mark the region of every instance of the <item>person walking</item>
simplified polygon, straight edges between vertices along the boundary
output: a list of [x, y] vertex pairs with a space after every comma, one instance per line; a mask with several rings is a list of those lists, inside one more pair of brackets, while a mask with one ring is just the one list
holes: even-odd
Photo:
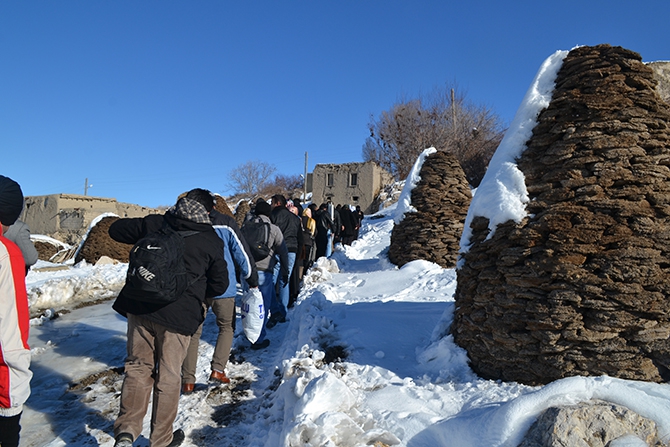
[[341, 237], [341, 243], [344, 245], [351, 245], [351, 244], [355, 238], [356, 230], [356, 218], [353, 213], [349, 205], [346, 204], [341, 206], [339, 210], [339, 214], [341, 219], [342, 226]]
[[354, 240], [358, 239], [361, 226], [364, 218], [364, 214], [362, 210], [361, 209], [360, 205], [356, 205], [354, 213], [354, 215], [356, 219], [356, 224], [355, 235]]
[[266, 338], [267, 332], [267, 324], [271, 305], [276, 299], [275, 285], [273, 278], [276, 265], [279, 264], [279, 272], [282, 282], [287, 283], [289, 278], [288, 263], [288, 251], [281, 230], [276, 225], [272, 224], [270, 218], [272, 210], [270, 205], [264, 201], [258, 201], [255, 206], [254, 211], [254, 217], [250, 218], [253, 221], [266, 223], [269, 227], [267, 245], [270, 249], [267, 256], [255, 262], [258, 273], [258, 287], [263, 297], [264, 309], [264, 320], [260, 335], [256, 342], [251, 345], [251, 349], [257, 350], [267, 348], [271, 342]]
[[[305, 273], [313, 264], [316, 250], [315, 244], [316, 226], [316, 222], [312, 216], [312, 208], [308, 207], [304, 209], [302, 216], [303, 242], [303, 250], [302, 250], [298, 265], [298, 278], [301, 281]], [[293, 300], [297, 297], [291, 296], [291, 300]]]
[[[211, 308], [215, 316], [218, 329], [218, 334], [211, 363], [210, 382], [230, 383], [230, 379], [224, 374], [232, 346], [235, 327], [235, 297], [237, 293], [237, 287], [236, 270], [251, 288], [258, 288], [258, 274], [247, 244], [234, 218], [216, 210], [216, 203], [215, 208], [209, 213], [215, 231], [222, 240], [224, 247], [223, 255], [228, 267], [228, 276], [229, 286], [221, 296], [205, 298], [206, 309]], [[195, 375], [198, 356], [199, 341], [201, 336], [203, 324], [199, 328], [191, 338], [186, 357], [182, 366], [182, 394], [188, 394], [194, 391], [195, 385]]]
[[180, 445], [186, 437], [181, 429], [173, 431], [173, 424], [177, 414], [180, 393], [181, 369], [191, 337], [197, 330], [204, 320], [204, 301], [207, 296], [221, 296], [229, 285], [227, 264], [223, 256], [223, 240], [215, 233], [208, 214], [213, 207], [213, 198], [207, 190], [199, 190], [188, 197], [183, 197], [163, 215], [150, 215], [143, 218], [126, 218], [115, 221], [108, 230], [110, 237], [119, 242], [134, 244], [144, 237], [163, 228], [190, 234], [183, 237], [183, 258], [189, 286], [173, 301], [168, 304], [146, 302], [144, 294], [134, 290], [128, 279], [113, 305], [113, 309], [128, 319], [126, 366], [121, 393], [119, 414], [114, 424], [115, 447], [131, 447], [133, 442], [142, 432], [143, 420], [152, 397], [150, 445], [154, 447], [175, 447]]
[[0, 175], [0, 385], [0, 446], [5, 447], [18, 447], [21, 429], [20, 422], [24, 405], [30, 394], [30, 382], [32, 375], [30, 368], [31, 355], [28, 343], [30, 322], [28, 303], [25, 281], [25, 263], [20, 247], [2, 235], [17, 220], [23, 208], [24, 200], [20, 185], [10, 178]]
[[[290, 211], [287, 207], [287, 199], [282, 195], [278, 194], [271, 197], [271, 222], [277, 226], [281, 230], [288, 253], [287, 268], [289, 280], [290, 279], [298, 252], [302, 249], [303, 242], [302, 223], [300, 217]], [[273, 275], [273, 280], [277, 289], [277, 299], [272, 302], [270, 309], [270, 319], [267, 324], [267, 328], [271, 328], [275, 325], [286, 321], [287, 312], [290, 295], [290, 288], [289, 281], [284, 281], [280, 274], [280, 263], [275, 263]]]
[[315, 259], [325, 256], [329, 256], [329, 249], [331, 242], [331, 236], [334, 231], [334, 223], [329, 213], [327, 204], [323, 203], [319, 207], [316, 213], [315, 221], [316, 223], [316, 234], [315, 238], [316, 250]]

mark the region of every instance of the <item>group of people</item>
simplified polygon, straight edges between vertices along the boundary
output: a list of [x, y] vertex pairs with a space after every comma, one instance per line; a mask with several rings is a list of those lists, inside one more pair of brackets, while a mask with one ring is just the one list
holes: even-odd
[[[173, 430], [180, 394], [194, 392], [199, 342], [205, 317], [211, 307], [219, 330], [211, 363], [210, 382], [230, 383], [225, 371], [230, 354], [235, 330], [237, 283], [244, 289], [258, 288], [264, 300], [265, 318], [260, 336], [249, 348], [257, 350], [270, 346], [266, 331], [287, 320], [288, 309], [295, 303], [303, 276], [319, 256], [330, 256], [334, 243], [349, 244], [357, 237], [363, 215], [358, 208], [326, 204], [303, 207], [298, 199], [288, 200], [283, 195], [274, 195], [269, 202], [259, 199], [245, 220], [267, 223], [269, 229], [267, 237], [268, 254], [260, 259], [253, 257], [249, 244], [233, 216], [216, 211], [216, 197], [208, 190], [196, 188], [180, 196], [175, 204], [163, 215], [118, 219], [108, 229], [111, 239], [132, 245], [166, 227], [183, 236], [183, 268], [188, 281], [175, 300], [163, 304], [144, 299], [129, 279], [112, 305], [113, 309], [127, 318], [127, 353], [119, 414], [114, 424], [115, 447], [130, 447], [141, 433], [143, 420], [153, 394], [150, 441], [152, 447], [178, 447], [186, 436], [181, 429]], [[17, 220], [23, 208], [23, 196], [19, 185], [8, 177], [0, 176], [0, 297], [2, 304], [0, 315], [0, 446], [18, 446], [21, 412], [30, 392], [30, 352], [28, 346], [29, 317], [25, 278], [29, 268], [38, 259], [26, 225]], [[8, 236], [14, 234], [15, 244]]]
[[[215, 209], [216, 199], [208, 190], [194, 189], [185, 194], [163, 215], [119, 219], [110, 226], [109, 234], [116, 241], [131, 244], [167, 225], [177, 231], [189, 234], [184, 239], [184, 262], [191, 281], [178, 300], [167, 304], [146, 303], [133, 294], [128, 280], [112, 307], [128, 319], [127, 352], [119, 415], [114, 424], [115, 447], [131, 447], [135, 439], [140, 435], [149, 400], [153, 392], [150, 443], [156, 447], [176, 447], [183, 442], [185, 435], [181, 429], [173, 430], [180, 394], [194, 392], [199, 341], [205, 316], [210, 307], [213, 311], [219, 331], [211, 363], [210, 383], [230, 383], [225, 370], [230, 355], [235, 327], [235, 300], [238, 282], [243, 289], [258, 288], [263, 298], [265, 317], [259, 338], [249, 346], [254, 350], [266, 349], [270, 343], [266, 333], [278, 324], [286, 322], [288, 311], [297, 296], [302, 276], [320, 254], [320, 233], [327, 234], [331, 254], [333, 242], [350, 243], [356, 237], [362, 215], [349, 207], [332, 208], [325, 204], [319, 209], [312, 205], [304, 209], [298, 200], [288, 200], [282, 195], [274, 195], [269, 202], [259, 199], [240, 229], [234, 218]], [[243, 235], [246, 221], [264, 222], [269, 229], [265, 243], [269, 249], [261, 258], [254, 258], [250, 245]], [[322, 229], [323, 222], [327, 223], [328, 229]]]

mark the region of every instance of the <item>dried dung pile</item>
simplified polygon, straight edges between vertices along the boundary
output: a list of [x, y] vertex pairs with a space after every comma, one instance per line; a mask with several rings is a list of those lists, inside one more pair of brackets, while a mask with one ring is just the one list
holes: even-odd
[[670, 173], [670, 108], [658, 95], [652, 70], [641, 62], [641, 55], [622, 48], [604, 45], [572, 49], [559, 70], [551, 103], [540, 114], [527, 148], [518, 159], [518, 168], [523, 172], [530, 200], [526, 209], [528, 215], [520, 224], [510, 221], [498, 226], [488, 241], [488, 219], [481, 217], [473, 218], [471, 245], [457, 273], [456, 310], [451, 330], [456, 343], [467, 350], [473, 370], [482, 377], [538, 385], [568, 376], [606, 375], [649, 381], [667, 380], [670, 366]]
[[96, 225], [91, 228], [87, 237], [75, 258], [75, 264], [85, 259], [87, 263], [95, 264], [103, 255], [121, 262], [127, 263], [129, 259], [129, 253], [132, 245], [118, 242], [113, 240], [108, 234], [108, 230], [112, 223], [120, 218], [109, 216], [101, 219]]
[[63, 248], [51, 243], [39, 240], [32, 240], [33, 244], [38, 253], [38, 259], [48, 261]]
[[230, 217], [234, 217], [234, 215], [227, 203], [224, 197], [217, 194], [216, 197], [216, 202], [214, 208], [214, 209], [223, 214], [229, 215]]
[[246, 216], [251, 209], [251, 207], [248, 201], [244, 200], [239, 203], [236, 209], [235, 214], [235, 219], [237, 224], [241, 228], [244, 222]]
[[438, 151], [426, 157], [419, 173], [421, 179], [411, 193], [411, 202], [416, 212], [406, 214], [403, 220], [393, 228], [389, 250], [389, 259], [395, 264], [401, 266], [413, 260], [422, 259], [436, 263], [445, 268], [454, 268], [456, 264], [461, 236], [467, 212], [472, 196], [464, 173], [457, 159], [450, 152]]

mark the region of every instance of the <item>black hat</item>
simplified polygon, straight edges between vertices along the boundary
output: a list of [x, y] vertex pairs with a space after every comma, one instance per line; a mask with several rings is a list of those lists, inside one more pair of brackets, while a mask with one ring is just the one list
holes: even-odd
[[267, 202], [263, 201], [261, 202], [256, 203], [255, 208], [255, 214], [258, 215], [264, 215], [270, 218], [272, 210], [271, 206]]
[[19, 184], [7, 177], [0, 175], [0, 222], [4, 225], [9, 226], [15, 223], [23, 209], [24, 203], [23, 195]]

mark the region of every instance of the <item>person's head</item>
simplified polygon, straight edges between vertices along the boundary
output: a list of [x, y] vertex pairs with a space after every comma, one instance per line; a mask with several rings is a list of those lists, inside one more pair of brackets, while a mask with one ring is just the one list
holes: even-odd
[[263, 215], [269, 217], [271, 216], [272, 209], [270, 205], [266, 202], [265, 201], [261, 201], [256, 203], [254, 212], [258, 216]]
[[301, 200], [298, 198], [294, 198], [293, 201], [294, 205], [299, 206], [301, 204]]
[[3, 228], [3, 233], [10, 226], [15, 223], [23, 210], [24, 202], [24, 198], [19, 184], [10, 178], [0, 175], [0, 222]]
[[310, 209], [311, 209], [313, 215], [318, 210], [318, 206], [314, 203], [309, 203], [311, 204], [307, 207]]
[[287, 205], [287, 201], [285, 197], [280, 194], [276, 194], [278, 195], [273, 195], [271, 199], [271, 207], [273, 208], [281, 206], [284, 207]]
[[325, 210], [327, 209], [327, 205], [326, 203], [322, 203], [319, 207], [318, 209], [321, 210]]
[[211, 212], [214, 207], [215, 203], [214, 198], [211, 192], [205, 189], [197, 188], [191, 190], [187, 193], [185, 197], [189, 199], [193, 200], [203, 205], [207, 212]]
[[305, 216], [311, 218], [312, 218], [312, 211], [310, 207], [308, 207], [303, 210], [303, 216]]

